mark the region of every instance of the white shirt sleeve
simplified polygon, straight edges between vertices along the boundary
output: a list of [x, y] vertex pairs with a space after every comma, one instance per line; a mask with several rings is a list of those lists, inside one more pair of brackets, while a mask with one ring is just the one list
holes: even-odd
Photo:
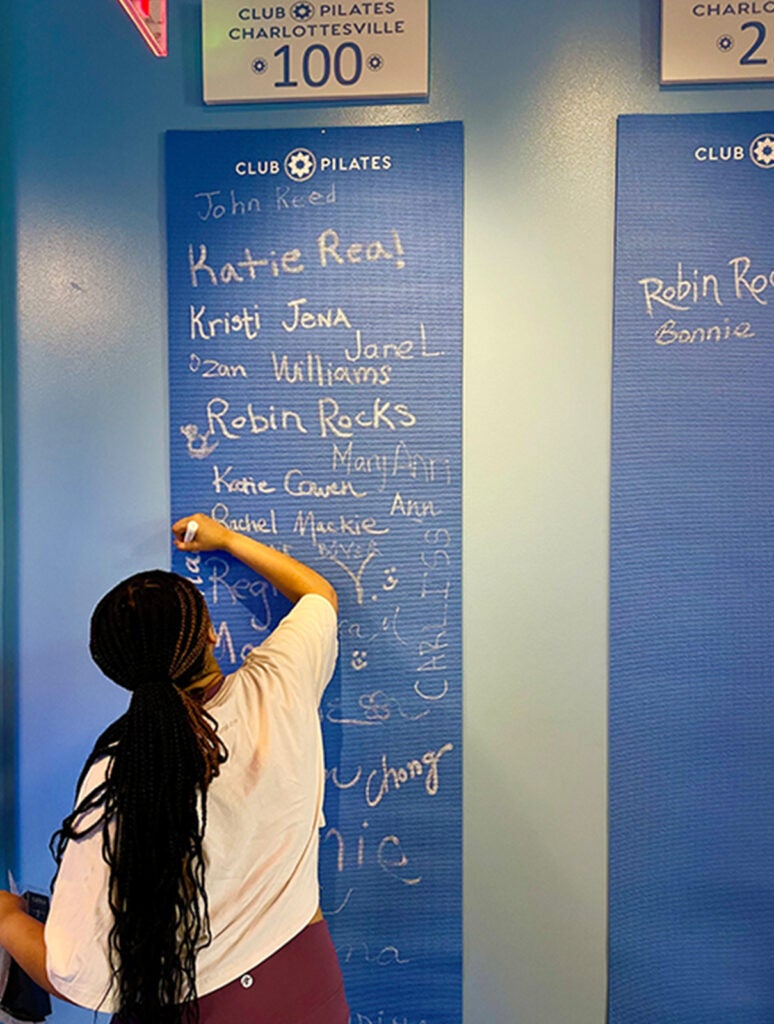
[[277, 669], [283, 678], [298, 680], [302, 686], [308, 687], [307, 694], [312, 696], [318, 704], [334, 670], [338, 653], [337, 618], [335, 610], [327, 599], [317, 594], [306, 594], [299, 600], [265, 641], [245, 658], [246, 667], [257, 662]]

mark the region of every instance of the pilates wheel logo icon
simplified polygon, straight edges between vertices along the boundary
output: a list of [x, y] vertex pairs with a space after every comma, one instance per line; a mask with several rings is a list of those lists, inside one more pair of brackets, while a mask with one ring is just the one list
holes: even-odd
[[774, 133], [764, 133], [759, 135], [752, 141], [749, 151], [751, 160], [759, 167], [768, 169], [774, 166]]
[[297, 2], [292, 5], [290, 12], [293, 19], [299, 22], [303, 22], [307, 21], [313, 17], [315, 13], [315, 8], [312, 3], [304, 2]]
[[285, 158], [283, 166], [286, 174], [290, 179], [296, 182], [303, 182], [309, 180], [317, 170], [317, 159], [311, 151], [302, 147], [297, 147], [289, 152]]

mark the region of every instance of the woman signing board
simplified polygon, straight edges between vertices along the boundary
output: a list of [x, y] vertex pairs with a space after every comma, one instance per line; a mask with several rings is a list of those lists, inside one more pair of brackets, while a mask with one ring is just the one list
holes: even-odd
[[317, 706], [334, 669], [337, 652], [337, 594], [324, 577], [288, 556], [198, 514], [173, 524], [176, 547], [187, 552], [223, 550], [263, 577], [294, 605], [266, 640], [248, 654], [240, 669], [223, 679], [213, 653], [216, 638], [204, 599], [194, 585], [178, 575], [158, 570], [140, 573], [120, 583], [98, 603], [91, 621], [91, 654], [105, 675], [132, 693], [127, 711], [99, 737], [80, 777], [76, 805], [51, 842], [58, 865], [48, 921], [44, 927], [25, 913], [22, 899], [0, 892], [0, 943], [39, 985], [73, 1003], [112, 1014], [114, 1024], [347, 1024], [349, 1017], [340, 969], [319, 905], [317, 866], [325, 770]]

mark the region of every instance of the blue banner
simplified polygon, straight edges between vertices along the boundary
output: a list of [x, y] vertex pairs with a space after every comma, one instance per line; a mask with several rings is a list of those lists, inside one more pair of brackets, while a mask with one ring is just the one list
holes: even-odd
[[774, 242], [768, 212], [774, 200], [774, 113], [623, 117], [619, 120], [615, 287], [612, 471], [610, 661], [610, 1023], [619, 1024], [760, 1024], [774, 1020], [774, 802], [770, 788], [774, 758], [774, 661], [771, 628], [774, 588], [772, 529], [774, 442]]
[[[345, 974], [353, 1024], [454, 1024], [461, 1021], [461, 364], [462, 128], [455, 124], [253, 132], [170, 132], [167, 137], [171, 496], [173, 518], [198, 509], [315, 567], [334, 583], [340, 598], [340, 664], [321, 705], [328, 776], [321, 854], [322, 901]], [[221, 665], [226, 673], [269, 633], [287, 607], [276, 593], [225, 556], [175, 556], [172, 568], [199, 584], [213, 613]]]

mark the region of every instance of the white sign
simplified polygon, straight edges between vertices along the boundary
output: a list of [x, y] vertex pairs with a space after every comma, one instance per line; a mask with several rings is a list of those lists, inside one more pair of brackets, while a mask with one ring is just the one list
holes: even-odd
[[282, 4], [250, 4], [242, 0], [202, 0], [204, 102], [211, 103], [359, 100], [425, 98], [428, 94], [428, 0], [364, 0], [356, 2], [324, 3], [287, 0]]
[[699, 3], [694, 0], [662, 0], [661, 69], [661, 84], [754, 81], [774, 80], [774, 0], [721, 0]]

